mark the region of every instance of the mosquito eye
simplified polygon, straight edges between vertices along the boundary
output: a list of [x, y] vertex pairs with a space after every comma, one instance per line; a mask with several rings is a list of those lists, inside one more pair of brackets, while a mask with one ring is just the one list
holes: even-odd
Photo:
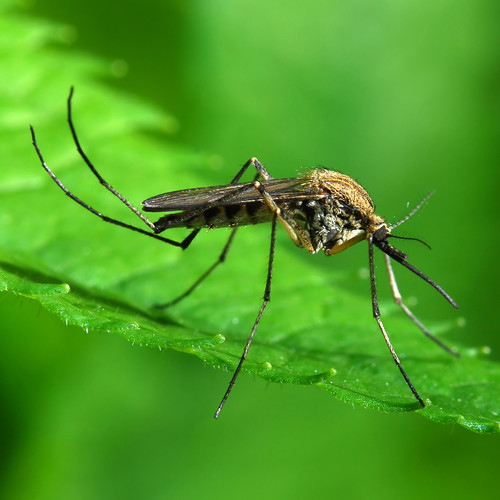
[[385, 226], [381, 226], [373, 232], [373, 238], [378, 241], [380, 242], [385, 241], [387, 241], [388, 232], [386, 227]]

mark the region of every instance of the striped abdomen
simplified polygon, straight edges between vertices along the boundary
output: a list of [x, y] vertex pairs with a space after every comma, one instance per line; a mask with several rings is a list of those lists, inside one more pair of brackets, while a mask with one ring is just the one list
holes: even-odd
[[163, 216], [155, 224], [159, 231], [177, 227], [196, 228], [204, 228], [202, 227], [215, 228], [228, 227], [257, 224], [271, 221], [273, 215], [271, 211], [264, 201], [257, 201], [249, 203], [221, 205], [202, 210], [188, 210]]

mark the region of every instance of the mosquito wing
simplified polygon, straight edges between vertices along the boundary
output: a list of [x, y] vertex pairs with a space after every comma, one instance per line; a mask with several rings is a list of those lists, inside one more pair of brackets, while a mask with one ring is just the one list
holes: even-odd
[[[202, 209], [206, 207], [216, 207], [232, 205], [240, 205], [262, 201], [262, 197], [252, 182], [197, 188], [169, 192], [152, 197], [142, 202], [144, 211], [151, 212], [164, 212]], [[274, 179], [266, 181], [261, 181], [267, 191], [276, 202], [289, 200], [318, 199], [325, 196], [319, 193], [314, 193], [311, 189], [304, 186], [304, 178], [290, 178], [288, 179]]]
[[[200, 228], [205, 227], [213, 228], [224, 227], [232, 227], [269, 222], [273, 218], [273, 213], [254, 184], [252, 182], [175, 191], [153, 197], [144, 201], [143, 206], [145, 211], [156, 212], [177, 212], [163, 216], [155, 223], [156, 233], [175, 227]], [[309, 187], [304, 178], [291, 178], [289, 179], [274, 179], [261, 182], [276, 203], [291, 203], [306, 199], [315, 200], [325, 197], [322, 193], [315, 192]]]

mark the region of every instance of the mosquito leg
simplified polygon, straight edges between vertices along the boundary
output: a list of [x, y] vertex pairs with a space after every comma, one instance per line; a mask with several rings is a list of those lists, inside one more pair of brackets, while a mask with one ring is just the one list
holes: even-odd
[[381, 319], [376, 290], [373, 249], [373, 239], [371, 235], [368, 240], [370, 276], [372, 301], [373, 315], [376, 320], [383, 335], [386, 343], [396, 364], [410, 389], [415, 397], [423, 408], [425, 408], [425, 404], [413, 385], [406, 373], [392, 345]]
[[[78, 152], [91, 171], [101, 184], [121, 201], [139, 218], [156, 233], [161, 232], [157, 226], [146, 217], [134, 206], [108, 183], [100, 174], [87, 156], [80, 144], [72, 118], [72, 98], [74, 90], [72, 86], [70, 92], [67, 103], [67, 117], [72, 136]], [[254, 165], [261, 176], [268, 176], [264, 178], [272, 178], [256, 158], [252, 158], [241, 169], [231, 183], [237, 183], [246, 170], [250, 165]], [[156, 237], [159, 239], [181, 247], [184, 251], [197, 235], [200, 229], [196, 229], [189, 234], [183, 241], [179, 243], [163, 237]], [[131, 226], [112, 220], [115, 224], [130, 228]], [[97, 214], [94, 210], [86, 204], [79, 203], [84, 207]], [[67, 195], [72, 196], [65, 187], [64, 190]], [[57, 181], [56, 181], [61, 188], [63, 186]], [[139, 231], [149, 235], [150, 233]], [[51, 174], [55, 181], [55, 176]], [[72, 197], [76, 201], [76, 197]]]
[[[187, 248], [196, 235], [198, 234], [199, 230], [193, 230], [184, 240], [180, 242], [151, 233], [145, 230], [104, 215], [86, 203], [68, 190], [47, 165], [38, 146], [34, 130], [31, 125], [30, 128], [33, 145], [38, 156], [42, 166], [54, 181], [65, 194], [84, 208], [100, 218], [104, 221], [148, 236], [183, 249]], [[156, 233], [154, 224], [145, 217], [119, 193], [107, 183], [97, 171], [82, 149], [77, 136], [72, 119], [71, 101], [73, 93], [73, 86], [67, 101], [68, 117], [68, 121], [72, 135], [78, 151], [81, 156], [102, 185], [103, 185], [117, 197]]]
[[72, 107], [71, 103], [74, 89], [71, 86], [70, 94], [67, 101], [67, 118], [71, 133], [78, 152], [84, 161], [98, 180], [103, 186], [120, 200], [138, 217], [148, 226], [154, 231], [156, 226], [148, 219], [135, 207], [117, 191], [108, 183], [104, 179], [99, 173], [83, 150], [79, 141], [72, 119]]
[[[218, 265], [224, 262], [228, 252], [233, 243], [237, 228], [234, 228], [218, 259], [184, 292], [174, 299], [165, 303], [155, 306], [158, 308], [166, 308], [176, 304], [189, 295], [209, 276]], [[260, 162], [253, 158], [244, 164], [238, 173], [232, 180], [230, 184], [238, 184], [238, 182], [247, 169], [255, 161], [261, 166]], [[191, 242], [201, 229], [195, 229], [181, 244], [182, 248], [185, 249]], [[251, 187], [242, 187], [242, 191], [236, 191], [235, 194], [231, 194], [229, 198], [247, 190], [254, 189]], [[157, 232], [161, 232], [163, 229], [160, 220], [156, 226]], [[210, 208], [210, 204], [199, 210], [201, 212]], [[254, 178], [254, 182], [261, 175], [258, 171]], [[190, 218], [193, 217], [193, 211], [186, 216]], [[225, 199], [225, 196], [216, 201], [219, 203]]]
[[277, 220], [277, 214], [275, 212], [272, 223], [271, 241], [268, 268], [267, 277], [263, 300], [262, 304], [246, 343], [241, 357], [227, 389], [213, 417], [217, 419], [233, 387], [245, 360], [254, 336], [256, 330], [258, 326], [264, 311], [270, 299], [271, 286], [275, 248]]
[[[189, 295], [206, 279], [219, 264], [223, 263], [232, 244], [237, 230], [235, 227], [230, 236], [219, 257], [186, 291], [174, 299], [166, 303], [157, 305], [156, 308], [166, 308], [176, 304]], [[257, 170], [254, 181], [261, 177], [266, 180], [273, 179], [262, 165], [257, 158], [250, 158], [243, 166], [229, 184], [237, 184], [245, 172], [250, 166], [254, 166]], [[187, 248], [200, 229], [197, 229], [184, 240], [181, 245], [183, 249]], [[242, 187], [242, 191], [236, 191], [229, 196], [218, 199], [217, 204], [245, 191], [254, 188]], [[209, 209], [209, 205], [200, 210], [200, 212]], [[157, 230], [161, 229], [161, 223], [157, 224]], [[189, 218], [193, 217], [193, 212], [190, 212]], [[187, 241], [190, 236], [191, 240]], [[196, 231], [196, 234], [192, 234]]]
[[311, 253], [315, 253], [309, 234], [294, 221], [294, 219], [288, 215], [286, 211], [282, 211], [276, 203], [263, 184], [257, 180], [254, 180], [253, 184], [254, 188], [258, 190], [271, 211], [277, 215], [279, 221], [286, 231], [289, 236], [296, 245], [304, 248]]
[[452, 356], [460, 357], [459, 353], [447, 346], [430, 332], [418, 319], [404, 303], [398, 288], [395, 276], [389, 256], [384, 254], [391, 287], [393, 296], [395, 302], [424, 334]]
[[218, 265], [224, 262], [227, 254], [233, 242], [236, 232], [238, 228], [234, 228], [231, 233], [229, 238], [217, 260], [183, 293], [174, 299], [168, 302], [154, 306], [157, 308], [166, 308], [172, 306], [176, 304], [191, 294], [212, 272]]
[[231, 184], [236, 184], [240, 179], [248, 168], [252, 166], [256, 169], [258, 174], [257, 179], [259, 176], [264, 180], [269, 180], [274, 179], [267, 171], [256, 157], [253, 157], [247, 161], [240, 170], [231, 182]]
[[105, 216], [72, 193], [67, 189], [51, 170], [46, 163], [38, 146], [33, 127], [30, 127], [33, 145], [38, 156], [42, 166], [54, 181], [65, 194], [84, 208], [97, 216], [106, 222], [112, 223], [112, 224], [126, 228], [178, 247], [183, 247], [184, 242], [191, 236], [190, 234], [183, 242], [178, 242], [158, 235], [128, 224], [113, 218]]

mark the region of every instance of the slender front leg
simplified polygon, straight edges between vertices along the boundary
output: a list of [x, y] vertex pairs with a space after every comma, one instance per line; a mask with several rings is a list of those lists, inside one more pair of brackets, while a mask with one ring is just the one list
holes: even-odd
[[375, 277], [373, 247], [373, 238], [371, 234], [368, 239], [370, 276], [373, 315], [376, 320], [383, 335], [386, 343], [396, 364], [410, 389], [415, 397], [423, 408], [425, 408], [425, 404], [413, 385], [406, 373], [401, 363], [386, 331], [380, 316], [380, 312], [377, 298]]
[[314, 248], [308, 232], [301, 228], [293, 218], [284, 210], [282, 211], [268, 192], [263, 184], [256, 179], [254, 182], [254, 187], [258, 190], [271, 211], [277, 215], [279, 221], [295, 245], [305, 248], [310, 253], [314, 253], [316, 252]]

